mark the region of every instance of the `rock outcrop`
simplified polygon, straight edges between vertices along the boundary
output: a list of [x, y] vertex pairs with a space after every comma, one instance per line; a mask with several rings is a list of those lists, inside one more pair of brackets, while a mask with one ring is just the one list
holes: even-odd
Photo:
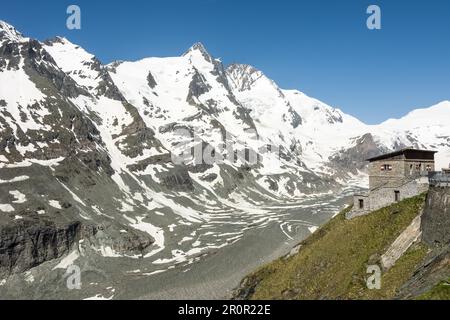
[[41, 219], [37, 221], [24, 220], [14, 224], [0, 227], [0, 279], [15, 273], [20, 273], [26, 271], [47, 261], [61, 257], [69, 252], [79, 238], [81, 229], [81, 223], [76, 221], [71, 223], [63, 224], [57, 224], [53, 222]]
[[126, 234], [122, 234], [112, 225], [100, 225], [84, 224], [79, 221], [64, 223], [58, 223], [40, 218], [42, 219], [20, 219], [13, 223], [0, 226], [0, 278], [4, 278], [14, 274], [24, 272], [43, 263], [59, 258], [78, 248], [78, 243], [83, 243], [83, 249], [89, 249], [108, 248], [117, 255], [142, 256], [154, 242], [153, 238], [146, 234], [129, 228], [121, 230]]

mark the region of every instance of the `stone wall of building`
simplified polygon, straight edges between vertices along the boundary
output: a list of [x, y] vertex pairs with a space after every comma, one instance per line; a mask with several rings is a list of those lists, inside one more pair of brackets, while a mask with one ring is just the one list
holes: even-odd
[[[358, 194], [354, 196], [353, 200], [354, 202], [352, 211], [347, 214], [347, 218], [351, 217], [352, 218], [363, 215], [367, 214], [371, 211], [370, 208], [370, 200], [368, 192], [367, 194]], [[362, 208], [361, 206], [361, 202], [359, 201], [362, 201]]]
[[[372, 162], [369, 165], [369, 188], [373, 189], [381, 187], [387, 183], [395, 183], [401, 181], [405, 178], [405, 167], [404, 160], [394, 160], [389, 159], [385, 160], [381, 160]], [[387, 166], [391, 169], [382, 170], [383, 166]]]
[[434, 161], [429, 161], [424, 160], [418, 161], [413, 161], [409, 160], [404, 162], [405, 170], [404, 168], [405, 176], [408, 177], [412, 178], [414, 177], [427, 175], [429, 171], [430, 172], [435, 171], [435, 165]]
[[[424, 160], [408, 160], [400, 159], [396, 160], [389, 159], [376, 161], [369, 164], [369, 188], [372, 189], [388, 186], [391, 184], [402, 184], [422, 176], [427, 176], [428, 172], [435, 170], [435, 166], [434, 161]], [[382, 170], [386, 166], [391, 169]]]
[[[427, 191], [429, 187], [427, 178], [420, 178], [415, 180], [410, 180], [397, 185], [393, 184], [380, 188], [371, 191], [367, 194], [357, 195], [354, 196], [354, 205], [352, 210], [347, 214], [347, 218], [351, 219], [358, 216], [364, 215], [392, 204], [418, 195]], [[364, 207], [360, 209], [359, 203], [360, 199], [364, 201]], [[396, 200], [396, 192], [398, 192], [398, 197]]]
[[[371, 211], [377, 210], [384, 207], [396, 202], [401, 201], [405, 199], [413, 197], [427, 191], [428, 189], [428, 183], [421, 183], [420, 179], [417, 180], [410, 181], [401, 185], [385, 187], [370, 192], [369, 198]], [[398, 192], [398, 197], [396, 200], [396, 192]]]

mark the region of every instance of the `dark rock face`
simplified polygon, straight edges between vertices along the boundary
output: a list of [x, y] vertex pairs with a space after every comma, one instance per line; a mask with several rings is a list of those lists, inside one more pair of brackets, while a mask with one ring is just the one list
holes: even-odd
[[144, 150], [147, 149], [155, 148], [160, 151], [165, 150], [160, 141], [155, 138], [155, 133], [152, 129], [147, 127], [144, 121], [135, 107], [130, 104], [126, 102], [123, 102], [123, 105], [128, 113], [130, 114], [133, 119], [133, 122], [122, 130], [121, 135], [122, 138], [121, 143], [123, 146], [121, 150], [124, 154], [132, 158], [135, 158], [140, 155], [143, 155]]
[[423, 241], [433, 247], [437, 246], [440, 247], [449, 246], [450, 244], [450, 188], [445, 188], [431, 187], [427, 197], [425, 209], [422, 218], [422, 225], [421, 223]]
[[302, 123], [303, 122], [301, 116], [291, 107], [289, 107], [289, 113], [291, 120], [291, 124], [294, 129], [300, 126]]
[[203, 75], [196, 71], [189, 86], [189, 91], [187, 99], [187, 103], [188, 102], [195, 105], [194, 97], [195, 99], [211, 90], [211, 85], [207, 84], [206, 80]]
[[125, 102], [126, 100], [120, 92], [120, 90], [115, 86], [111, 77], [109, 73], [106, 69], [103, 65], [99, 71], [99, 77], [101, 80], [96, 90], [98, 96], [104, 96], [114, 100], [121, 101]]
[[211, 182], [212, 182], [218, 178], [218, 175], [214, 173], [210, 173], [212, 174], [207, 174], [207, 175], [200, 178], [202, 181]]
[[148, 166], [153, 165], [164, 165], [170, 163], [171, 163], [171, 154], [160, 154], [162, 155], [158, 155], [150, 157], [149, 157], [135, 164], [129, 165], [128, 168], [129, 169], [134, 172], [139, 171], [144, 171]]
[[154, 239], [148, 235], [138, 230], [131, 229], [125, 226], [120, 227], [127, 232], [123, 234], [118, 231], [115, 225], [109, 224], [103, 224], [99, 225], [85, 225], [82, 227], [81, 238], [91, 245], [98, 248], [103, 246], [112, 248], [116, 253], [127, 255], [135, 255], [142, 256], [146, 253], [148, 248], [154, 243]]
[[255, 124], [251, 115], [250, 116], [251, 111], [240, 105], [239, 105], [233, 113], [235, 118], [241, 120], [248, 126], [247, 130], [252, 130], [253, 132], [257, 132]]
[[127, 229], [125, 234], [119, 234], [118, 228], [111, 224], [105, 225], [84, 225], [78, 221], [62, 223], [41, 219], [25, 219], [0, 226], [0, 277], [10, 276], [11, 274], [22, 273], [45, 262], [60, 258], [76, 248], [79, 240], [85, 240], [90, 246], [97, 247], [107, 246], [120, 254], [142, 256], [150, 246], [154, 243], [154, 239], [145, 233], [125, 227], [120, 227]]
[[154, 78], [151, 72], [150, 71], [147, 77], [147, 81], [150, 88], [152, 89], [156, 87], [157, 83]]
[[186, 191], [190, 192], [194, 191], [193, 181], [189, 175], [189, 173], [185, 167], [177, 167], [169, 172], [162, 175], [161, 180], [162, 184], [168, 189], [174, 191]]
[[38, 87], [41, 87], [40, 82], [45, 83], [47, 87], [54, 86], [59, 94], [61, 94], [65, 97], [75, 98], [80, 95], [88, 95], [88, 92], [76, 84], [76, 82], [69, 76], [56, 67], [56, 63], [53, 59], [37, 40], [30, 40], [29, 42], [19, 45], [20, 49], [20, 56], [24, 58], [25, 66], [25, 71], [34, 81]]
[[109, 159], [104, 154], [96, 152], [80, 152], [80, 153], [65, 158], [55, 170], [54, 176], [61, 182], [66, 183], [76, 180], [80, 183], [81, 186], [86, 187], [93, 186], [98, 184], [92, 176], [94, 172], [98, 172], [101, 168], [107, 175], [111, 176], [115, 171], [110, 167]]
[[223, 64], [218, 60], [213, 60], [214, 69], [211, 73], [216, 76], [217, 81], [222, 84], [227, 91], [231, 93], [231, 89], [228, 80], [226, 70]]
[[28, 270], [47, 261], [61, 257], [69, 252], [79, 236], [81, 228], [81, 223], [77, 221], [65, 224], [55, 224], [54, 222], [39, 220], [36, 221], [24, 220], [14, 224], [0, 227], [0, 278], [15, 273], [20, 273]]
[[355, 142], [354, 147], [350, 148], [338, 153], [329, 159], [331, 163], [339, 169], [348, 170], [352, 171], [352, 173], [356, 173], [356, 169], [363, 169], [366, 165], [366, 159], [388, 151], [379, 146], [375, 141], [372, 135], [369, 133], [359, 137], [355, 138]]
[[19, 45], [17, 43], [5, 42], [0, 48], [0, 71], [7, 70], [18, 70], [19, 60], [20, 62], [20, 57], [19, 53], [20, 53]]

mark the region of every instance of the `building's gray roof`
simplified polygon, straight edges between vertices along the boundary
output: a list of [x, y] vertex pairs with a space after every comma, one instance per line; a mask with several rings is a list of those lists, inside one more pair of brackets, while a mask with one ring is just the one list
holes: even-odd
[[406, 153], [407, 152], [417, 152], [433, 154], [437, 153], [437, 151], [426, 150], [416, 149], [409, 147], [410, 148], [405, 148], [397, 151], [385, 154], [380, 155], [375, 157], [370, 158], [365, 161], [367, 161], [371, 162], [379, 160], [386, 159], [401, 155]]

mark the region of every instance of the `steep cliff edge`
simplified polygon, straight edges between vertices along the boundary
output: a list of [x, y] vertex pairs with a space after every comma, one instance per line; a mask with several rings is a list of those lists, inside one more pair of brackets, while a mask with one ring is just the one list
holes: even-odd
[[109, 224], [96, 225], [83, 223], [79, 221], [59, 222], [41, 218], [23, 217], [12, 222], [0, 224], [0, 279], [6, 278], [14, 274], [19, 274], [45, 263], [63, 257], [73, 250], [79, 250], [80, 243], [84, 244], [83, 249], [92, 250], [92, 248], [110, 248], [115, 252], [125, 254], [143, 256], [149, 249], [155, 240], [141, 232], [129, 229], [125, 235], [114, 234], [114, 228]]
[[76, 222], [58, 225], [49, 221], [35, 221], [23, 220], [16, 223], [0, 227], [0, 277], [5, 277], [15, 273], [20, 273], [26, 271], [47, 261], [58, 258], [69, 252], [79, 236], [81, 227], [81, 222]]

